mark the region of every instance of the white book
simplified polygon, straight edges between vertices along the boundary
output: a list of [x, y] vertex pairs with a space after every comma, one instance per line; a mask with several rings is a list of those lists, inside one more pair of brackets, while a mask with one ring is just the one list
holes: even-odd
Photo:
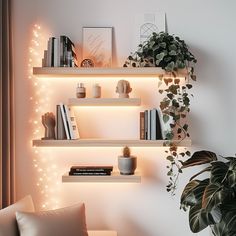
[[63, 121], [66, 134], [67, 139], [71, 139], [70, 136], [68, 124], [68, 121], [67, 121], [65, 108], [63, 103], [58, 104], [60, 105], [61, 112]]
[[161, 110], [162, 109], [157, 109], [158, 115], [159, 113], [160, 124], [162, 136], [163, 140], [164, 139], [168, 138], [166, 137], [167, 133], [171, 132], [171, 129], [170, 124], [173, 123], [173, 119], [171, 119], [166, 123], [164, 123], [163, 118], [163, 114]]
[[54, 41], [54, 67], [59, 67], [60, 65], [60, 47], [59, 38], [55, 38]]
[[71, 128], [71, 138], [74, 139], [79, 139], [80, 137], [78, 127], [76, 120], [76, 118], [74, 114], [73, 108], [69, 106], [67, 107], [68, 109], [70, 118]]

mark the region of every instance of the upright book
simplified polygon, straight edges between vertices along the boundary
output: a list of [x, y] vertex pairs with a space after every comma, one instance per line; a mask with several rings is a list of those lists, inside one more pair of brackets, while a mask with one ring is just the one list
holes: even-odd
[[58, 140], [62, 140], [67, 139], [67, 138], [64, 125], [62, 114], [61, 110], [60, 105], [57, 105], [56, 114], [56, 126], [57, 138]]
[[68, 123], [68, 124], [70, 139], [79, 139], [80, 137], [77, 124], [76, 119], [76, 118], [72, 109], [72, 108], [66, 105], [64, 105], [66, 117], [66, 119]]
[[60, 103], [60, 106], [62, 117], [65, 130], [66, 136], [67, 139], [71, 139], [69, 129], [69, 125], [66, 114], [65, 108], [63, 103]]

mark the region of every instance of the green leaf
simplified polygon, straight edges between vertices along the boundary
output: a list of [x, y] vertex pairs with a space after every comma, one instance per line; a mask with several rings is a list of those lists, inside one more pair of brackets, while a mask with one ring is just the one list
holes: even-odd
[[169, 63], [168, 63], [166, 67], [165, 66], [166, 71], [170, 72], [174, 70], [175, 64], [173, 61]]
[[183, 128], [186, 132], [188, 130], [188, 126], [189, 125], [185, 124], [184, 123]]
[[182, 193], [181, 198], [181, 204], [180, 208], [185, 210], [186, 211], [188, 206], [192, 206], [196, 204], [197, 202], [196, 198], [195, 197], [195, 196], [192, 191], [195, 187], [199, 185], [200, 181], [198, 180], [192, 180], [194, 181], [190, 181], [185, 187]]
[[193, 166], [198, 165], [209, 163], [217, 160], [217, 157], [215, 153], [208, 151], [202, 150], [204, 151], [199, 151], [194, 153], [191, 158], [190, 158], [184, 162], [181, 162], [182, 166], [182, 169], [185, 168]]
[[168, 55], [175, 56], [177, 55], [176, 51], [172, 50], [168, 53], [170, 54]]
[[192, 87], [192, 85], [190, 84], [186, 84], [186, 87], [189, 89], [193, 88]]
[[174, 160], [173, 156], [167, 156], [166, 159], [171, 162], [175, 161]]
[[163, 117], [164, 124], [165, 122], [166, 124], [169, 120], [170, 119], [169, 115], [164, 114]]
[[205, 189], [203, 196], [202, 203], [202, 208], [207, 208], [208, 211], [212, 209], [213, 207], [218, 205], [222, 203], [223, 199], [223, 195], [221, 193], [220, 195], [221, 188], [222, 190], [221, 185], [217, 184], [209, 184]]
[[156, 55], [156, 59], [160, 61], [163, 60], [163, 59], [165, 55], [165, 53], [163, 52], [161, 53], [160, 53]]
[[221, 221], [219, 224], [214, 224], [212, 227], [212, 231], [216, 234], [214, 235], [227, 236], [235, 236], [236, 234], [236, 207], [235, 200], [232, 200], [222, 206], [221, 209], [223, 213]]
[[227, 164], [220, 161], [216, 161], [211, 163], [212, 166], [211, 175], [210, 179], [211, 183], [216, 183], [214, 184], [221, 183], [223, 181], [228, 171], [228, 167], [229, 168]]
[[170, 100], [165, 100], [161, 102], [160, 105], [161, 110], [163, 110], [169, 106], [170, 102]]
[[207, 167], [202, 170], [196, 174], [191, 177], [190, 180], [191, 181], [195, 178], [201, 174], [205, 172], [211, 171], [211, 167], [212, 169], [211, 165], [210, 167]]
[[206, 212], [206, 210], [201, 208], [201, 203], [190, 208], [189, 215], [189, 222], [190, 228], [193, 233], [197, 233], [204, 229], [208, 226], [209, 226], [209, 213]]

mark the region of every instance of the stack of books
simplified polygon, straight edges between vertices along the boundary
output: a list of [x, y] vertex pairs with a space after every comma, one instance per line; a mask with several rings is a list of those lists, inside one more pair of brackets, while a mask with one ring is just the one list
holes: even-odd
[[144, 112], [140, 112], [140, 139], [143, 140], [162, 140], [163, 138], [159, 113], [157, 109], [154, 109], [150, 110], [145, 110]]
[[69, 175], [76, 176], [107, 176], [111, 175], [112, 169], [113, 171], [113, 166], [73, 166], [70, 168]]
[[79, 139], [80, 137], [76, 120], [76, 118], [72, 109], [72, 108], [62, 103], [59, 104], [61, 105], [57, 105], [56, 118], [57, 122], [56, 123], [57, 138], [58, 140], [71, 139]]
[[45, 67], [77, 67], [78, 65], [76, 53], [74, 44], [68, 37], [63, 35], [64, 36], [57, 37], [50, 37], [48, 41], [47, 51], [46, 49], [44, 52], [44, 57], [42, 60], [42, 66]]

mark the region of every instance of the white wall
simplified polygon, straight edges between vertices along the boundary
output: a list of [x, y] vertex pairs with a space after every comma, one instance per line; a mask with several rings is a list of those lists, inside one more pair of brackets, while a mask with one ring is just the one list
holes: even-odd
[[[199, 62], [196, 67], [198, 80], [194, 85], [194, 93], [195, 97], [192, 102], [191, 123], [191, 131], [193, 143], [192, 151], [201, 148], [210, 149], [220, 154], [231, 155], [235, 153], [236, 114], [235, 103], [236, 98], [235, 91], [236, 85], [234, 71], [236, 64], [235, 56], [236, 52], [235, 42], [236, 34], [234, 25], [236, 4], [234, 0], [223, 1], [219, 0], [198, 1], [190, 0], [135, 0], [125, 1], [103, 0], [97, 1], [67, 0], [40, 0], [35, 1], [23, 0], [15, 0], [13, 5], [14, 11], [15, 79], [16, 107], [16, 147], [17, 161], [16, 165], [17, 177], [17, 199], [29, 193], [31, 193], [39, 210], [46, 201], [50, 209], [57, 200], [57, 206], [65, 206], [80, 201], [86, 202], [88, 227], [92, 229], [116, 229], [120, 236], [158, 236], [191, 235], [188, 225], [187, 215], [179, 210], [179, 193], [191, 174], [191, 170], [182, 176], [176, 197], [172, 198], [164, 189], [167, 182], [164, 154], [164, 148], [133, 148], [133, 153], [139, 156], [139, 168], [143, 175], [142, 184], [62, 184], [59, 177], [73, 164], [91, 163], [116, 165], [116, 159], [120, 152], [120, 148], [68, 148], [40, 149], [32, 150], [30, 142], [35, 127], [28, 122], [35, 114], [35, 100], [30, 101], [30, 96], [37, 97], [35, 92], [38, 87], [34, 87], [28, 77], [29, 46], [32, 34], [32, 26], [36, 23], [41, 24], [44, 36], [66, 34], [76, 43], [82, 42], [82, 26], [113, 26], [115, 30], [116, 53], [115, 58], [119, 66], [131, 50], [134, 16], [138, 13], [161, 11], [166, 12], [169, 32], [174, 33], [186, 40]], [[107, 109], [89, 108], [78, 109], [80, 127], [82, 136], [119, 137], [136, 137], [138, 133], [138, 114], [140, 110], [158, 104], [158, 98], [155, 79], [139, 79], [131, 78], [130, 82], [134, 90], [133, 96], [141, 96], [144, 102], [144, 108], [111, 108]], [[112, 78], [108, 81], [100, 78], [95, 80], [62, 78], [57, 80], [44, 78], [39, 84], [47, 86], [45, 94], [51, 91], [49, 95], [48, 110], [53, 110], [55, 104], [61, 101], [66, 102], [68, 97], [74, 96], [75, 85], [79, 81], [84, 81], [88, 89], [96, 80], [101, 84], [105, 95], [111, 94], [115, 97], [114, 88], [118, 79]], [[198, 235], [209, 235], [206, 230]], [[39, 177], [45, 178], [40, 182]], [[105, 125], [107, 129], [101, 129]]]

